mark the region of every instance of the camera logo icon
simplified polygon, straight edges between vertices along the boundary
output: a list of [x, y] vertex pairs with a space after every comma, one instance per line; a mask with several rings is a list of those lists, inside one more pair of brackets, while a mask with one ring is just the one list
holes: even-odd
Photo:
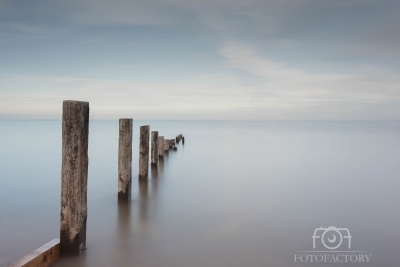
[[326, 228], [325, 228], [321, 226], [321, 227], [315, 229], [313, 236], [312, 235], [313, 241], [313, 247], [315, 250], [316, 246], [316, 239], [320, 239], [322, 244], [326, 249], [333, 250], [338, 248], [342, 245], [343, 241], [343, 239], [347, 239], [348, 249], [352, 248], [351, 247], [351, 238], [352, 238], [348, 229], [346, 228], [337, 228], [334, 226], [330, 226]]

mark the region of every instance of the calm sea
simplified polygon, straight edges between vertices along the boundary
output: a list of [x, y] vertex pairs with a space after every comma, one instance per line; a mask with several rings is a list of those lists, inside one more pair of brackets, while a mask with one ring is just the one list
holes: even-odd
[[[118, 121], [98, 121], [90, 120], [87, 250], [78, 258], [60, 260], [55, 266], [79, 266], [198, 267], [351, 266], [400, 266], [400, 122], [374, 122], [252, 121], [134, 121], [133, 173], [132, 200], [128, 205], [117, 205]], [[0, 266], [6, 266], [22, 256], [59, 236], [61, 154], [61, 121], [48, 121], [1, 120], [0, 125]], [[176, 152], [169, 152], [156, 169], [151, 170], [148, 184], [137, 183], [138, 164], [139, 126], [147, 124], [167, 138], [172, 138], [181, 133], [185, 136], [185, 145], [179, 144]], [[370, 262], [324, 263], [298, 262], [301, 254], [319, 254], [321, 250], [322, 255], [353, 255], [368, 254]], [[321, 241], [337, 243], [336, 237], [341, 238], [342, 244], [336, 249], [329, 249]], [[321, 227], [319, 233], [331, 232], [324, 237], [312, 238], [315, 230]], [[350, 233], [351, 238], [346, 238], [346, 230]], [[318, 244], [314, 250], [313, 239]]]

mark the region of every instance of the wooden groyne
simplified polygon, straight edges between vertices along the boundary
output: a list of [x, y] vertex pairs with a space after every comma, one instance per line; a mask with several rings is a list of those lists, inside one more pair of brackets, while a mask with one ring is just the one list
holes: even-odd
[[[89, 102], [67, 100], [63, 102], [62, 123], [62, 156], [61, 179], [61, 198], [60, 237], [53, 240], [13, 263], [8, 267], [48, 267], [60, 257], [70, 255], [78, 255], [86, 250], [87, 204], [88, 165], [89, 121]], [[173, 139], [166, 139], [165, 136], [159, 136], [159, 131], [152, 131], [150, 140], [150, 125], [140, 126], [139, 149], [139, 184], [147, 184], [149, 163], [149, 143], [151, 139], [151, 167], [157, 169], [159, 160], [162, 169], [164, 155], [170, 149], [177, 150], [176, 144], [179, 144], [180, 140], [185, 141], [182, 133]], [[118, 202], [126, 202], [131, 199], [132, 175], [132, 144], [133, 118], [120, 118], [119, 123], [118, 164]]]
[[48, 267], [59, 259], [60, 255], [60, 240], [57, 238], [28, 254], [12, 264], [8, 267]]

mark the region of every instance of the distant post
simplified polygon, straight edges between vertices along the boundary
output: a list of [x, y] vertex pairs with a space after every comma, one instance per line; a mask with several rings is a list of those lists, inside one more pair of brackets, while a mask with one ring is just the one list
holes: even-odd
[[182, 138], [182, 134], [178, 134], [180, 135], [176, 136], [176, 143], [179, 144], [179, 143]]
[[159, 136], [158, 139], [158, 155], [162, 157], [164, 156], [164, 136]]
[[149, 154], [149, 138], [150, 128], [149, 124], [144, 126], [140, 126], [140, 133], [139, 162], [139, 180], [143, 180], [147, 179], [148, 175]]
[[157, 165], [158, 163], [158, 131], [152, 131], [151, 134], [151, 164], [153, 165]]
[[87, 190], [88, 168], [88, 144], [89, 122], [89, 103], [85, 102], [68, 100], [63, 102], [62, 127], [62, 160], [61, 183], [61, 212], [60, 235], [60, 255], [68, 255], [79, 254], [81, 250], [86, 250], [86, 232], [87, 210]]
[[168, 151], [169, 149], [169, 140], [168, 139], [164, 139], [164, 151]]
[[128, 201], [131, 196], [132, 172], [132, 131], [133, 119], [130, 118], [126, 119], [119, 119], [119, 139], [118, 162], [118, 201]]

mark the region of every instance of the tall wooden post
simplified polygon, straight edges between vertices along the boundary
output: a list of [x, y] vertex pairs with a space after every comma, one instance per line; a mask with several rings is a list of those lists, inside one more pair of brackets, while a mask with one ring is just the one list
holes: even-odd
[[158, 163], [158, 131], [152, 131], [151, 134], [151, 165], [155, 165], [155, 167]]
[[140, 144], [139, 151], [140, 149], [139, 156], [139, 178], [140, 180], [144, 180], [148, 178], [148, 174], [149, 156], [149, 138], [150, 128], [149, 124], [144, 126], [140, 126]]
[[164, 156], [164, 136], [159, 136], [158, 139], [158, 155], [162, 157]]
[[62, 127], [62, 160], [61, 183], [61, 212], [60, 235], [60, 254], [64, 255], [79, 254], [81, 250], [86, 249], [86, 232], [87, 210], [87, 190], [88, 168], [88, 144], [89, 122], [89, 103], [85, 102], [68, 100], [63, 102]]
[[132, 131], [133, 119], [127, 118], [129, 119], [119, 119], [119, 139], [118, 162], [118, 201], [126, 201], [130, 200], [131, 195], [132, 173]]

